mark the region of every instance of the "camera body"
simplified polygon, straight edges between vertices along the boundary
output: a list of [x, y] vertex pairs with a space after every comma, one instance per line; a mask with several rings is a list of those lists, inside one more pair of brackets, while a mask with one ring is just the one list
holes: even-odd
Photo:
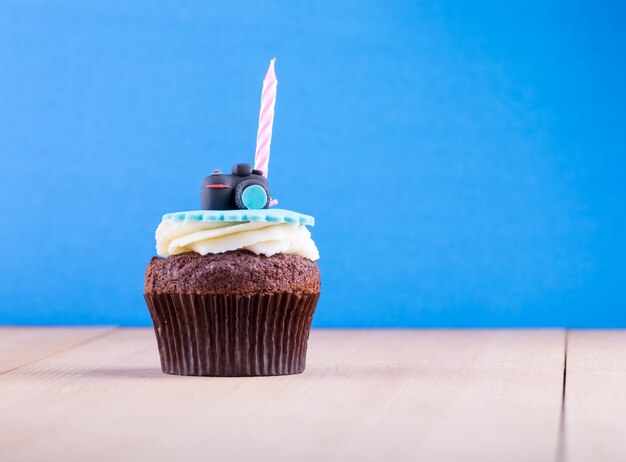
[[249, 163], [239, 163], [232, 166], [232, 174], [224, 174], [219, 170], [215, 170], [203, 180], [201, 191], [201, 209], [206, 210], [224, 210], [247, 209], [255, 210], [269, 208], [270, 194], [268, 183], [261, 170], [255, 170]]

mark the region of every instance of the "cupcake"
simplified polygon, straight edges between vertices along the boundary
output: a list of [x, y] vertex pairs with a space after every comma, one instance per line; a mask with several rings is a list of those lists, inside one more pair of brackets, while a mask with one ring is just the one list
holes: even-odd
[[201, 191], [201, 210], [165, 214], [156, 231], [157, 255], [149, 263], [145, 274], [144, 295], [153, 321], [163, 372], [170, 374], [201, 376], [263, 376], [301, 373], [305, 367], [307, 344], [313, 316], [320, 293], [320, 273], [316, 262], [320, 255], [306, 226], [314, 226], [313, 217], [291, 211], [271, 208], [277, 201], [271, 199], [267, 178], [277, 82], [272, 59], [263, 84], [254, 168], [248, 163], [235, 164], [230, 175], [215, 170], [203, 180]]
[[149, 263], [145, 274], [144, 295], [153, 321], [163, 372], [170, 374], [202, 376], [263, 376], [301, 373], [305, 367], [307, 344], [313, 316], [320, 293], [320, 273], [316, 262], [320, 255], [307, 227], [314, 225], [313, 217], [286, 210], [270, 208], [269, 187], [262, 171], [254, 170], [250, 164], [236, 164], [228, 175], [216, 170], [204, 180], [201, 192], [202, 210], [165, 214], [156, 231], [157, 255]]

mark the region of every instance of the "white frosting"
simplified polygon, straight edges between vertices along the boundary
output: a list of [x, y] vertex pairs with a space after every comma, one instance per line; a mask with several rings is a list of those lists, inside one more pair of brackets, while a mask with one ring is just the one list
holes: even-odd
[[185, 220], [171, 220], [161, 222], [156, 231], [156, 243], [157, 254], [163, 257], [194, 251], [202, 255], [244, 249], [259, 254], [270, 256], [280, 253], [297, 255], [312, 260], [319, 260], [319, 253], [308, 229], [303, 224], [258, 222], [212, 222]]

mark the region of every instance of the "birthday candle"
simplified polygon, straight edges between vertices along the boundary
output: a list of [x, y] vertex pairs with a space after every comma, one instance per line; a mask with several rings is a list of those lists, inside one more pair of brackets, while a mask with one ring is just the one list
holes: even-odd
[[263, 171], [263, 176], [268, 177], [268, 171], [273, 122], [276, 97], [277, 81], [274, 69], [274, 65], [275, 59], [272, 59], [263, 83], [261, 102], [255, 159], [255, 169]]

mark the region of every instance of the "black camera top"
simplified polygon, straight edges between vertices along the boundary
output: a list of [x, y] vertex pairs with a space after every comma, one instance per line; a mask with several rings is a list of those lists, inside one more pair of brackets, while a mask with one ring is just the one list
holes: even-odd
[[263, 209], [268, 208], [271, 198], [267, 179], [263, 175], [263, 171], [254, 169], [249, 163], [239, 163], [232, 166], [232, 174], [224, 174], [219, 170], [215, 170], [203, 180], [201, 191], [201, 206], [203, 210]]

